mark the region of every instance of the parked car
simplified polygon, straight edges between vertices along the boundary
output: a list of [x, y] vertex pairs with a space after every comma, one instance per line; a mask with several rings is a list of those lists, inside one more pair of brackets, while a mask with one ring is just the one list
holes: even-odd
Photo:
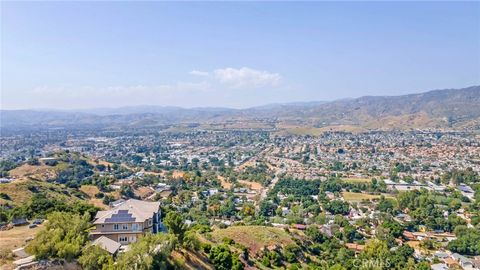
[[25, 240], [25, 243], [27, 243], [34, 239], [34, 237], [33, 236], [29, 236], [31, 237], [27, 237]]
[[42, 219], [35, 219], [33, 222], [33, 224], [39, 225], [43, 223], [44, 220]]
[[12, 223], [13, 226], [19, 226], [28, 224], [28, 222], [26, 218], [22, 217], [18, 218], [14, 218], [11, 223]]

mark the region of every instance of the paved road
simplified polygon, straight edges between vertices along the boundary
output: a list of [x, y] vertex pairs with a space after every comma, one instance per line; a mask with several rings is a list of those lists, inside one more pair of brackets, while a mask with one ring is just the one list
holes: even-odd
[[270, 184], [264, 189], [262, 191], [260, 198], [260, 200], [262, 200], [266, 198], [269, 191], [275, 186], [279, 179], [278, 175], [283, 174], [284, 170], [279, 170], [275, 173], [275, 177], [272, 180]]

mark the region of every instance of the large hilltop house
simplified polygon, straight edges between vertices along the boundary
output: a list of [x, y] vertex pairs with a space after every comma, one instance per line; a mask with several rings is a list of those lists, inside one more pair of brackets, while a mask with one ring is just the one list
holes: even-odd
[[131, 243], [136, 242], [138, 238], [148, 232], [153, 233], [159, 232], [160, 226], [160, 202], [148, 202], [134, 199], [130, 199], [118, 205], [109, 210], [97, 212], [94, 223], [95, 228], [90, 231], [90, 236], [95, 240], [103, 236], [115, 241], [123, 245], [127, 245]]

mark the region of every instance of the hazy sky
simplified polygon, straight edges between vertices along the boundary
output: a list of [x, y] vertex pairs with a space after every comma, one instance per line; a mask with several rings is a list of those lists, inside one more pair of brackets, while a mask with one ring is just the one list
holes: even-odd
[[326, 100], [367, 95], [394, 95], [446, 88], [458, 88], [480, 84], [480, 2], [409, 2], [403, 3], [381, 2], [331, 2], [303, 3], [271, 2], [223, 3], [98, 2], [1, 2], [1, 104], [3, 109], [34, 108], [76, 108], [109, 107], [146, 104], [153, 105], [245, 107], [275, 102]]

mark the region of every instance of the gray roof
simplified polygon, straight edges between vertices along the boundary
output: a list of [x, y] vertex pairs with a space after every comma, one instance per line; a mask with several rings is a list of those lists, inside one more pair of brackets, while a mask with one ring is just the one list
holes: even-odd
[[471, 260], [464, 256], [457, 253], [453, 253], [452, 256], [455, 260], [459, 261], [461, 264], [470, 263], [471, 263]]
[[432, 264], [431, 267], [432, 270], [447, 270], [449, 269], [447, 265], [443, 263], [440, 263], [436, 264]]
[[107, 237], [103, 236], [100, 237], [92, 242], [93, 245], [96, 245], [102, 248], [111, 254], [115, 254], [119, 249], [121, 245], [121, 244]]
[[434, 256], [438, 257], [439, 258], [448, 258], [450, 255], [448, 253], [444, 252], [436, 251], [438, 252], [435, 252]]
[[98, 211], [95, 218], [94, 224], [115, 223], [130, 222], [143, 222], [152, 217], [154, 213], [158, 213], [160, 206], [160, 202], [148, 202], [134, 199], [130, 199], [110, 210], [102, 211]]
[[474, 190], [469, 186], [462, 184], [461, 184], [458, 186], [456, 187], [461, 191], [468, 193], [474, 193]]

